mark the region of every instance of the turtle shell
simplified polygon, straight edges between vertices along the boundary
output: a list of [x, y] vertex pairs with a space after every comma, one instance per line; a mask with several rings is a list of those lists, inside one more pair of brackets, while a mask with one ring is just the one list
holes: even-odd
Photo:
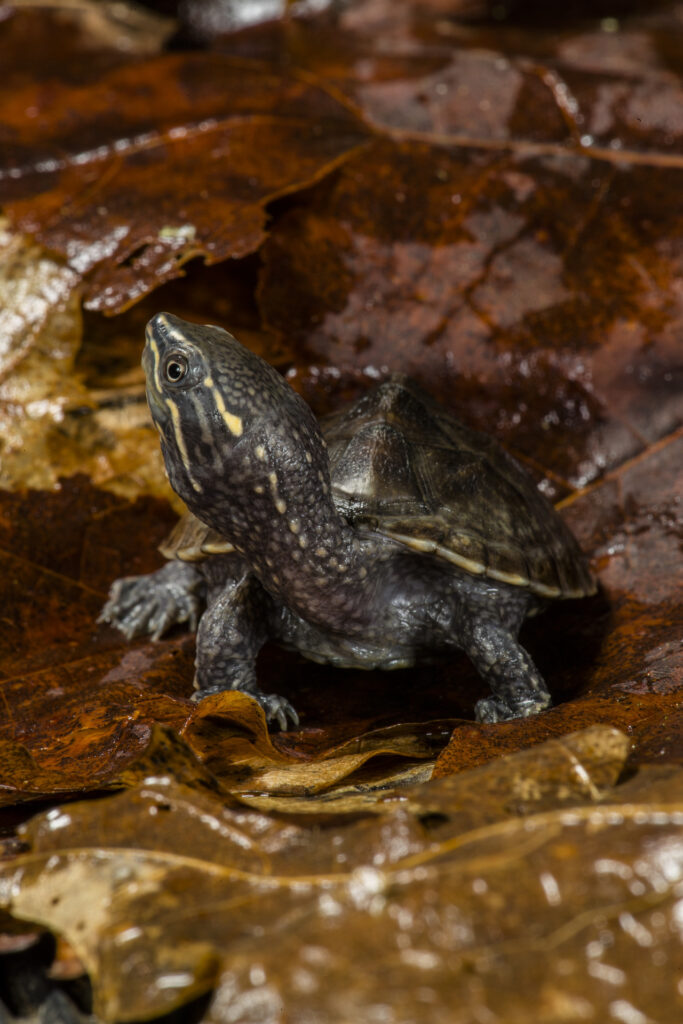
[[[356, 526], [376, 531], [414, 550], [439, 557], [471, 573], [525, 587], [544, 597], [576, 598], [595, 593], [596, 586], [574, 536], [525, 470], [492, 438], [463, 425], [406, 376], [394, 375], [345, 409], [320, 420], [329, 451], [333, 497], [340, 513]], [[227, 541], [188, 512], [160, 548], [165, 557], [193, 561], [235, 550]]]
[[343, 411], [326, 418], [321, 424], [329, 448], [334, 498], [341, 513], [356, 525], [369, 527], [415, 550], [436, 555], [468, 571], [528, 589], [543, 597], [575, 598], [595, 593], [596, 586], [577, 542], [550, 502], [541, 494], [532, 478], [493, 438], [464, 426], [407, 377], [395, 375]]

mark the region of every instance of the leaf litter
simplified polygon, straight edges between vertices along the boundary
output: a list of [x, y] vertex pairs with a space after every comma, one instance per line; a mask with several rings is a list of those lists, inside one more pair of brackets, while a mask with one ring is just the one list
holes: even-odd
[[[628, 738], [614, 729], [597, 727], [458, 775], [392, 794], [373, 816], [346, 824], [311, 827], [269, 817], [182, 786], [167, 776], [156, 776], [118, 797], [57, 808], [38, 816], [20, 830], [28, 849], [1, 870], [0, 898], [15, 916], [44, 925], [63, 935], [91, 975], [97, 1013], [105, 1020], [136, 1020], [169, 1011], [192, 996], [214, 989], [203, 1020], [347, 1019], [367, 1019], [381, 1003], [389, 1020], [471, 1020], [487, 1012], [512, 1021], [534, 1004], [546, 1020], [590, 1006], [605, 1016], [617, 1002], [659, 1021], [680, 998], [675, 967], [680, 940], [675, 913], [683, 895], [680, 850], [682, 772], [667, 775], [664, 800], [643, 804], [629, 799], [629, 781], [614, 789], [628, 750]], [[638, 972], [625, 969], [636, 955]]]
[[[104, 1019], [150, 1018], [211, 989], [202, 1020], [482, 1020], [575, 1020], [678, 1021], [683, 983], [676, 974], [681, 904], [681, 582], [680, 219], [680, 23], [662, 8], [607, 24], [549, 30], [445, 17], [439, 6], [375, 2], [203, 36], [210, 53], [159, 54], [168, 23], [104, 30], [85, 2], [71, 11], [14, 4], [3, 22], [3, 145], [8, 158], [2, 181], [0, 391], [0, 549], [3, 620], [0, 666], [4, 704], [0, 797], [14, 816], [20, 803], [125, 788], [123, 794], [49, 810], [22, 829], [23, 854], [8, 844], [3, 897], [29, 938], [21, 919], [52, 929], [72, 946], [56, 962], [87, 966]], [[160, 565], [155, 549], [175, 520], [137, 365], [144, 320], [163, 307], [228, 327], [282, 371], [321, 414], [393, 369], [411, 372], [471, 424], [498, 434], [556, 501], [592, 559], [602, 591], [582, 606], [554, 609], [528, 626], [527, 641], [553, 690], [557, 705], [538, 719], [478, 727], [470, 719], [480, 684], [465, 663], [397, 674], [333, 673], [266, 650], [258, 670], [303, 709], [302, 733], [269, 738], [259, 710], [240, 694], [223, 695], [201, 710], [190, 704], [193, 640], [183, 635], [129, 645], [94, 622], [111, 579]]]

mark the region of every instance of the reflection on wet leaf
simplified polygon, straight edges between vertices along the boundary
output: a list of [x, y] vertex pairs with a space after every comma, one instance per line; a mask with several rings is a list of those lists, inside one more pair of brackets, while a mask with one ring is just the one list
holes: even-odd
[[69, 266], [2, 222], [0, 226], [0, 487], [54, 488], [62, 477], [85, 471], [95, 483], [128, 497], [144, 492], [168, 496], [170, 492], [160, 456], [157, 436], [150, 424], [139, 360], [140, 338], [135, 338], [131, 346], [135, 367], [128, 365], [108, 387], [97, 386], [98, 381], [84, 379], [81, 345], [91, 352], [97, 343], [91, 332], [84, 338], [78, 275]]
[[[84, 292], [88, 307], [115, 312], [130, 306], [159, 284], [179, 276], [183, 263], [200, 254], [209, 262], [244, 256], [258, 248], [264, 239], [265, 204], [320, 179], [366, 140], [367, 131], [349, 108], [305, 78], [283, 76], [279, 71], [216, 55], [176, 54], [118, 67], [87, 86], [61, 84], [47, 92], [29, 82], [6, 97], [3, 133], [10, 160], [0, 179], [0, 198], [14, 225], [35, 235], [41, 243], [63, 254], [73, 272], [85, 279]], [[25, 108], [35, 109], [37, 121], [26, 125]]]
[[399, 369], [418, 378], [472, 425], [495, 434], [546, 476], [545, 491], [561, 497], [567, 488], [583, 485], [637, 453], [681, 422], [680, 392], [673, 376], [682, 317], [676, 286], [678, 259], [661, 240], [669, 237], [677, 212], [678, 172], [649, 170], [642, 188], [643, 171], [619, 172], [570, 155], [555, 160], [383, 140], [349, 161], [329, 186], [320, 187], [313, 201], [282, 216], [264, 247], [264, 268], [259, 296], [265, 320], [289, 338], [296, 337], [311, 361], [294, 378], [313, 403], [329, 402], [328, 394]]
[[610, 730], [593, 730], [539, 750], [536, 765], [550, 768], [549, 776], [534, 769], [534, 760], [522, 753], [455, 779], [423, 784], [372, 818], [322, 829], [278, 822], [255, 811], [228, 808], [221, 801], [158, 776], [117, 797], [53, 810], [34, 819], [22, 832], [30, 849], [1, 870], [1, 901], [17, 917], [46, 925], [63, 936], [91, 973], [97, 1009], [106, 1020], [132, 1020], [160, 1014], [215, 986], [206, 1021], [224, 1020], [228, 1008], [260, 1007], [253, 1020], [270, 1020], [275, 1007], [293, 1020], [312, 1012], [321, 1020], [368, 1020], [378, 1002], [405, 1019], [453, 1020], [453, 1007], [468, 1007], [462, 1021], [487, 1013], [507, 1022], [526, 1018], [540, 1006], [543, 1020], [561, 1019], [559, 1007], [592, 1007], [605, 1018], [616, 1001], [661, 1020], [677, 1000], [675, 971], [661, 971], [666, 963], [674, 964], [680, 941], [675, 911], [683, 894], [680, 830], [683, 819], [683, 775], [670, 775], [665, 804], [623, 803], [613, 784], [624, 758], [626, 738]]
[[32, 486], [52, 487], [56, 482], [60, 469], [73, 472], [76, 462], [69, 460], [64, 467], [55, 464], [54, 453], [59, 447], [59, 435], [67, 408], [87, 402], [87, 393], [73, 373], [73, 365], [80, 342], [81, 324], [78, 275], [27, 238], [13, 233], [4, 220], [0, 229], [0, 486], [11, 486], [20, 482]]

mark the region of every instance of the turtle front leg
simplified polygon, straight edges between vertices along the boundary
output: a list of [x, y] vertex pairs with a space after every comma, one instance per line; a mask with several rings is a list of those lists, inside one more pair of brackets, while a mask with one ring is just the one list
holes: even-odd
[[476, 720], [483, 723], [492, 723], [519, 717], [528, 717], [547, 709], [551, 704], [551, 696], [543, 679], [526, 650], [521, 646], [513, 632], [502, 624], [484, 620], [472, 626], [467, 635], [464, 649], [481, 675], [488, 682], [493, 696], [478, 701], [475, 707]]
[[157, 640], [174, 625], [187, 623], [190, 630], [195, 632], [204, 601], [205, 585], [203, 577], [193, 565], [172, 560], [156, 572], [145, 575], [120, 578], [112, 584], [107, 602], [102, 609], [97, 621], [115, 626], [128, 640], [144, 635], [151, 635], [153, 640]]
[[241, 690], [251, 696], [263, 707], [268, 723], [276, 723], [285, 732], [291, 723], [296, 728], [299, 724], [298, 714], [285, 698], [276, 694], [267, 694], [258, 686], [255, 668], [256, 656], [268, 637], [267, 620], [267, 597], [256, 580], [246, 573], [241, 578], [229, 581], [211, 592], [207, 609], [200, 621], [197, 637], [196, 671], [194, 684], [196, 691], [192, 699], [199, 701], [211, 694], [227, 690]]

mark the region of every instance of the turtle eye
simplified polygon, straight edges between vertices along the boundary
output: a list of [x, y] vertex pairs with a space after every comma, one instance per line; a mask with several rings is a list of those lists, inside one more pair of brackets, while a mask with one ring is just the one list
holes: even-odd
[[168, 382], [174, 384], [180, 382], [186, 375], [188, 368], [187, 360], [181, 354], [175, 354], [170, 356], [165, 365], [165, 375]]

